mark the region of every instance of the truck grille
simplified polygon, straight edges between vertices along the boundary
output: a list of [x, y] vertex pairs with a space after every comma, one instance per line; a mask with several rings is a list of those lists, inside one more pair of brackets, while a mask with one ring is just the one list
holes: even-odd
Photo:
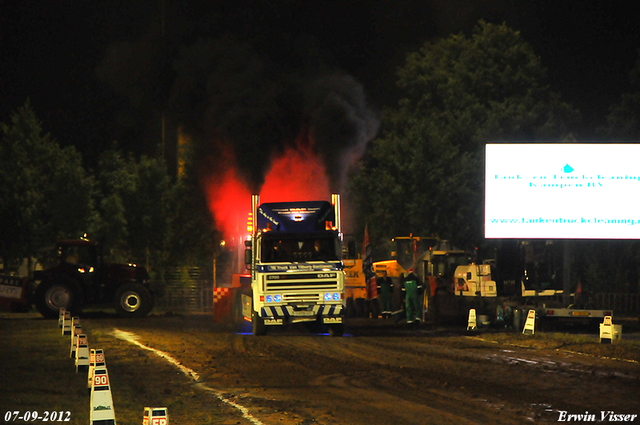
[[302, 293], [298, 294], [283, 294], [283, 301], [288, 303], [293, 302], [318, 302], [322, 300], [322, 294], [314, 293]]
[[339, 284], [335, 281], [302, 281], [304, 282], [296, 281], [266, 281], [266, 290], [283, 290], [295, 288], [296, 289], [328, 290], [335, 290]]

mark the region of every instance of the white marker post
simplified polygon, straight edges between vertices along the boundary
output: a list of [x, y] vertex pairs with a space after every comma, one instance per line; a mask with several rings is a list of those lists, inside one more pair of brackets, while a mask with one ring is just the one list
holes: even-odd
[[59, 328], [63, 328], [64, 324], [64, 319], [66, 310], [63, 308], [62, 307], [59, 311], [59, 317], [58, 324]]
[[71, 335], [72, 331], [71, 322], [72, 321], [71, 316], [69, 311], [65, 311], [62, 329], [62, 335]]
[[476, 311], [475, 309], [470, 309], [469, 311], [468, 322], [467, 331], [475, 331], [477, 330], [477, 326]]
[[90, 405], [90, 424], [111, 425], [116, 425], [115, 414], [108, 375], [107, 368], [103, 366], [101, 367], [96, 367], [94, 373]]
[[78, 373], [78, 369], [87, 370], [89, 366], [89, 353], [88, 342], [87, 338], [85, 334], [79, 334], [77, 341], [77, 346], [75, 354], [75, 361], [76, 373]]
[[145, 407], [144, 412], [143, 421], [143, 425], [169, 425], [169, 420], [168, 409], [165, 407]]
[[603, 323], [600, 324], [600, 343], [612, 343], [617, 340], [621, 339], [622, 333], [622, 325], [614, 325], [612, 322], [612, 316], [605, 316]]
[[105, 357], [102, 349], [90, 349], [90, 360], [88, 374], [88, 383], [87, 387], [90, 393], [92, 388], [93, 377], [94, 371], [96, 367], [106, 367]]
[[536, 314], [535, 310], [529, 310], [523, 331], [522, 333], [526, 335], [533, 335], [535, 331], [535, 320]]
[[94, 349], [90, 349], [89, 363], [88, 372], [87, 384], [87, 388], [90, 394], [91, 390], [92, 378], [93, 370], [95, 367], [96, 350]]
[[78, 334], [79, 336], [82, 332], [82, 328], [80, 324], [74, 324], [73, 329], [73, 331], [71, 337], [70, 354], [70, 358], [75, 358], [75, 351], [76, 353]]

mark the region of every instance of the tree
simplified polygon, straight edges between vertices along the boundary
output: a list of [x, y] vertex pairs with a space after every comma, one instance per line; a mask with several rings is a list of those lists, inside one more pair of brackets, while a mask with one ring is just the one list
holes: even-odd
[[605, 140], [615, 142], [636, 142], [640, 141], [640, 57], [630, 74], [631, 92], [622, 94], [619, 101], [610, 107], [606, 126], [597, 131]]
[[372, 239], [378, 243], [385, 238], [410, 234], [434, 235], [452, 240], [461, 246], [476, 245], [482, 241], [483, 199], [483, 159], [484, 143], [491, 142], [527, 141], [560, 141], [579, 123], [579, 113], [550, 90], [546, 82], [546, 72], [528, 44], [523, 41], [519, 33], [503, 25], [489, 24], [481, 21], [469, 38], [461, 34], [426, 44], [417, 52], [409, 54], [405, 64], [399, 71], [398, 85], [404, 95], [397, 107], [386, 111], [383, 117], [382, 136], [373, 143], [352, 183], [353, 196], [359, 198], [363, 221], [370, 224]]
[[427, 43], [418, 51], [408, 55], [405, 66], [399, 70], [398, 85], [406, 95], [401, 101], [398, 113], [405, 118], [430, 121], [430, 134], [460, 147], [465, 151], [475, 152], [482, 148], [486, 142], [545, 141], [561, 140], [574, 129], [579, 120], [579, 113], [569, 105], [560, 101], [559, 96], [549, 89], [545, 70], [529, 45], [523, 41], [519, 33], [506, 26], [490, 24], [481, 21], [469, 38], [461, 34], [431, 43]]
[[128, 215], [125, 200], [131, 198], [135, 189], [135, 182], [136, 164], [131, 157], [126, 157], [115, 147], [104, 152], [100, 157], [96, 174], [97, 186], [97, 209], [101, 219], [95, 229], [95, 234], [90, 237], [101, 242], [106, 254], [110, 256], [113, 261], [133, 261], [128, 243], [129, 231]]
[[215, 229], [213, 218], [209, 210], [204, 192], [201, 187], [196, 168], [194, 147], [190, 146], [185, 149], [185, 161], [182, 174], [172, 188], [170, 196], [172, 205], [168, 217], [168, 245], [171, 255], [167, 260], [168, 264], [174, 265], [195, 266], [204, 267], [210, 265], [216, 248], [221, 238]]
[[171, 204], [172, 198], [172, 184], [164, 160], [158, 156], [154, 158], [142, 156], [138, 163], [135, 176], [133, 196], [127, 200], [128, 207], [129, 241], [135, 258], [144, 259], [146, 264], [150, 269], [152, 265], [158, 266], [164, 263], [168, 255], [167, 246], [169, 211], [176, 206]]
[[120, 261], [134, 261], [144, 264], [150, 269], [162, 266], [169, 254], [167, 247], [169, 211], [175, 209], [173, 202], [175, 191], [163, 159], [159, 157], [142, 156], [138, 162], [131, 154], [125, 155], [116, 146], [101, 155], [98, 166], [97, 178], [100, 197], [98, 204], [101, 220], [96, 232], [96, 239], [100, 240], [112, 259]]
[[78, 237], [89, 230], [95, 218], [93, 203], [93, 179], [84, 171], [80, 154], [72, 147], [63, 148], [48, 134], [44, 133], [28, 101], [11, 115], [9, 123], [0, 124], [0, 235], [0, 255], [7, 266], [16, 261], [31, 257], [40, 258], [43, 254], [43, 248], [54, 245], [57, 238]]

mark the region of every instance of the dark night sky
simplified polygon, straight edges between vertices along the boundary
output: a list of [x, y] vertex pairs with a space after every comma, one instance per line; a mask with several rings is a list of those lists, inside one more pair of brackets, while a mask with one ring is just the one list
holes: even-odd
[[[594, 126], [602, 123], [609, 106], [628, 88], [628, 74], [637, 59], [640, 42], [640, 5], [605, 1], [519, 0], [398, 0], [287, 1], [271, 0], [191, 1], [161, 0], [85, 1], [73, 0], [0, 0], [0, 121], [7, 122], [9, 113], [30, 98], [37, 115], [49, 132], [63, 145], [74, 144], [87, 157], [97, 154], [114, 140], [140, 154], [149, 148], [133, 145], [139, 135], [123, 122], [131, 107], [128, 100], [116, 93], [110, 84], [95, 76], [112, 42], [125, 47], [161, 30], [161, 4], [166, 6], [166, 41], [177, 50], [203, 39], [218, 39], [227, 34], [237, 41], [249, 43], [254, 51], [272, 63], [271, 73], [280, 65], [289, 70], [320, 65], [345, 71], [363, 85], [367, 97], [374, 109], [396, 103], [395, 69], [403, 63], [405, 53], [416, 49], [427, 40], [463, 31], [468, 33], [480, 18], [497, 23], [505, 22], [522, 33], [547, 68], [552, 88], [582, 111], [591, 127], [584, 129], [582, 136], [589, 138]], [[166, 81], [167, 75], [148, 77], [141, 60], [142, 73], [124, 75], [151, 81]]]

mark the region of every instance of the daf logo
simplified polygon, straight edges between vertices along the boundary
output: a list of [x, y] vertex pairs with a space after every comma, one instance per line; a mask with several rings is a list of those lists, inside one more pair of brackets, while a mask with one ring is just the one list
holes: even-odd
[[333, 273], [319, 273], [317, 277], [320, 278], [331, 278], [335, 277], [335, 274]]

